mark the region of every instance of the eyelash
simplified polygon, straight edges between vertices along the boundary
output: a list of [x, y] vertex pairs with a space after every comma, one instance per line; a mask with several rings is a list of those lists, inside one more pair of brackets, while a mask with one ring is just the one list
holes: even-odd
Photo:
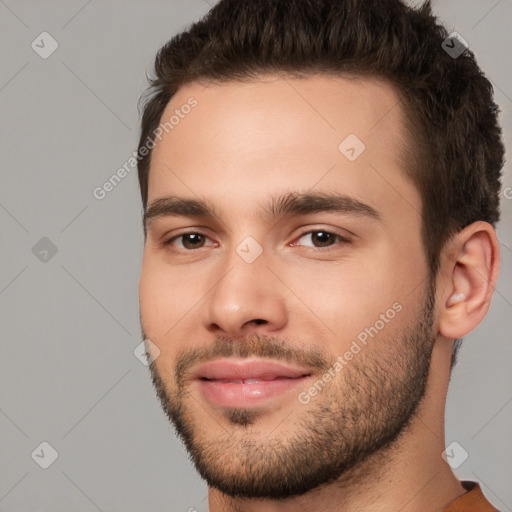
[[[296, 239], [298, 240], [309, 234], [318, 233], [322, 233], [332, 235], [340, 240], [331, 246], [325, 247], [307, 247], [307, 249], [313, 249], [319, 251], [326, 251], [338, 249], [338, 244], [344, 245], [349, 244], [351, 240], [337, 233], [321, 229], [316, 229], [303, 232]], [[208, 236], [202, 233], [194, 231], [188, 231], [172, 237], [164, 241], [163, 245], [170, 248], [170, 253], [193, 252], [205, 247], [200, 247], [197, 249], [176, 249], [171, 244], [176, 240], [182, 237], [193, 234], [202, 236], [206, 238], [210, 238]]]

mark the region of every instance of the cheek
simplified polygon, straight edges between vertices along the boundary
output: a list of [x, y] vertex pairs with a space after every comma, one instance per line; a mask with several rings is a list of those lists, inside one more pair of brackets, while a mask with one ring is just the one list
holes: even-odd
[[[325, 332], [326, 336], [333, 339], [331, 351], [337, 354], [341, 354], [349, 347], [351, 342], [364, 328], [373, 323], [377, 319], [382, 303], [387, 304], [387, 298], [382, 296], [382, 291], [387, 289], [384, 285], [355, 269], [349, 272], [347, 268], [336, 267], [331, 269], [318, 270], [318, 274], [314, 277], [310, 274], [307, 278], [301, 280], [294, 290], [297, 296], [302, 302], [297, 305], [295, 315], [292, 314], [294, 306], [290, 305], [291, 316], [298, 316], [300, 322], [312, 323], [317, 326], [312, 331]], [[368, 280], [374, 284], [369, 285]]]
[[194, 305], [199, 300], [197, 287], [190, 284], [194, 280], [185, 279], [182, 272], [177, 268], [173, 269], [159, 263], [157, 258], [144, 256], [139, 282], [139, 299], [141, 320], [147, 337], [159, 345], [166, 345], [168, 341], [175, 337], [183, 320], [192, 313]]
[[376, 325], [377, 330], [387, 336], [398, 329], [407, 320], [402, 312], [408, 309], [406, 305], [415, 299], [411, 293], [414, 289], [421, 290], [420, 261], [418, 257], [400, 255], [393, 243], [383, 242], [368, 252], [358, 254], [339, 262], [315, 262], [299, 272], [288, 269], [285, 281], [290, 284], [296, 295], [290, 297], [288, 308], [291, 316], [301, 323], [303, 329], [312, 330], [312, 322], [320, 332], [325, 332], [326, 336], [333, 339], [332, 350], [338, 353], [345, 350], [360, 334], [363, 338], [367, 328], [377, 337], [375, 329], [369, 329]]

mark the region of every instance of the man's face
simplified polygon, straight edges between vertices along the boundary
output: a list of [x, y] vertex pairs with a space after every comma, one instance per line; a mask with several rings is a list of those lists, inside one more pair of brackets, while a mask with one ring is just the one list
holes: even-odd
[[[179, 215], [150, 215], [140, 280], [140, 309], [143, 334], [161, 352], [149, 368], [164, 411], [174, 423], [202, 477], [212, 486], [232, 496], [282, 498], [300, 494], [343, 475], [391, 444], [412, 419], [425, 392], [431, 350], [435, 340], [434, 299], [421, 242], [421, 199], [413, 184], [404, 176], [401, 144], [406, 144], [398, 98], [390, 86], [382, 82], [320, 76], [303, 79], [268, 77], [257, 82], [214, 85], [188, 84], [175, 95], [161, 118], [163, 124], [179, 109], [179, 122], [161, 138], [153, 152], [149, 180], [148, 207], [166, 197], [205, 202], [215, 211], [215, 218], [190, 208]], [[244, 363], [261, 361], [284, 365], [293, 375], [279, 368], [253, 367], [236, 377]], [[346, 196], [340, 208], [329, 208], [324, 199], [329, 195]], [[204, 366], [212, 361], [232, 363], [221, 369]], [[198, 102], [194, 108], [182, 108], [192, 96]]]

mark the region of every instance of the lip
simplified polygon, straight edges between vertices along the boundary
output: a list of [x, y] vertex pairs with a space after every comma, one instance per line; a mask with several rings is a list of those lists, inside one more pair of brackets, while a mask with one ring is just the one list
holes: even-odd
[[[255, 360], [240, 362], [234, 362], [230, 360], [218, 360], [206, 364], [199, 367], [194, 374], [194, 379], [197, 383], [204, 398], [212, 404], [224, 408], [247, 408], [260, 405], [268, 399], [293, 392], [297, 387], [303, 385], [312, 375], [311, 370], [287, 366], [279, 363], [261, 360]], [[252, 382], [245, 382], [248, 378]]]
[[272, 361], [264, 360], [258, 360], [240, 361], [236, 362], [232, 360], [225, 359], [210, 362], [200, 366], [193, 374], [193, 378], [198, 379], [223, 380], [235, 380], [255, 379], [269, 381], [279, 378], [297, 378], [305, 375], [309, 375], [312, 373], [309, 369], [293, 367]]

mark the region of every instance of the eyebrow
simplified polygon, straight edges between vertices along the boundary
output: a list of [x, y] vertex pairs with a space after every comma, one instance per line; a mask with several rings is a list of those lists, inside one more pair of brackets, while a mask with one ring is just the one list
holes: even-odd
[[[278, 196], [272, 196], [268, 206], [262, 209], [266, 212], [259, 217], [267, 221], [283, 217], [329, 212], [352, 215], [382, 222], [381, 215], [376, 209], [369, 205], [349, 196], [335, 193], [319, 192], [317, 193], [289, 193]], [[151, 203], [144, 214], [143, 225], [146, 230], [158, 218], [173, 216], [184, 216], [208, 218], [220, 220], [221, 216], [216, 207], [208, 201], [181, 198], [176, 196], [166, 196], [155, 200]]]

